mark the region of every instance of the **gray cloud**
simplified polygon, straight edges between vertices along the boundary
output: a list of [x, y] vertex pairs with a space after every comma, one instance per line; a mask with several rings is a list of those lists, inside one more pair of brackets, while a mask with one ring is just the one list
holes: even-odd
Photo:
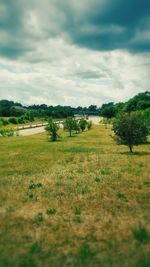
[[83, 0], [79, 2], [74, 0], [68, 0], [64, 1], [52, 0], [50, 1], [46, 0], [42, 1], [34, 0], [27, 1], [23, 0], [21, 1], [17, 0], [13, 1], [9, 0], [0, 0], [0, 54], [3, 56], [13, 58], [17, 58], [29, 51], [36, 49], [38, 43], [48, 39], [60, 36], [73, 43], [79, 46], [100, 51], [110, 51], [116, 49], [126, 49], [132, 52], [148, 52], [150, 49], [150, 0], [145, 0], [141, 1], [133, 0], [119, 1], [121, 0]]

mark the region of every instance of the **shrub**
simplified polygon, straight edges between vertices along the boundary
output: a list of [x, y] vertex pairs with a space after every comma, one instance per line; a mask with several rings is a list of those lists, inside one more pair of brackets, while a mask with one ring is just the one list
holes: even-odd
[[10, 117], [9, 119], [9, 123], [16, 124], [18, 124], [18, 119], [14, 117]]
[[47, 212], [46, 210], [47, 215], [51, 216], [56, 214], [56, 209], [54, 208], [49, 208], [51, 209], [47, 209]]
[[24, 116], [22, 116], [18, 118], [18, 123], [20, 124], [24, 124], [26, 121]]
[[3, 118], [0, 118], [0, 126], [5, 126], [9, 124], [8, 120]]
[[0, 130], [0, 136], [5, 137], [9, 137], [14, 135], [14, 129], [9, 127], [1, 127]]

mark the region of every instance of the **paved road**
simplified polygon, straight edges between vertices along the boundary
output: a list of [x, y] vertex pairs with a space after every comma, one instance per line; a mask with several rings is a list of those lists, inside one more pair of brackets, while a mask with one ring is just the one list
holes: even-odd
[[45, 128], [44, 130], [45, 126], [41, 126], [41, 127], [32, 128], [28, 129], [19, 130], [19, 135], [22, 136], [27, 136], [36, 134], [44, 132], [45, 130]]
[[[27, 136], [36, 134], [41, 133], [45, 131], [45, 126], [42, 126], [34, 128], [26, 129], [19, 130], [19, 135], [22, 136]], [[100, 117], [96, 116], [89, 116], [89, 120], [91, 120], [93, 124], [94, 124], [98, 125], [101, 119]], [[61, 129], [63, 127], [61, 123], [60, 125]]]

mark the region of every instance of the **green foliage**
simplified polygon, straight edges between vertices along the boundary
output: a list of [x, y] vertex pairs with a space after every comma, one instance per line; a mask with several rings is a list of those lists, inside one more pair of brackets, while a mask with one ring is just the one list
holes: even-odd
[[0, 136], [5, 137], [9, 137], [14, 135], [14, 129], [9, 127], [1, 127], [0, 130]]
[[57, 141], [57, 140], [60, 136], [59, 137], [58, 131], [60, 127], [59, 126], [56, 122], [55, 123], [51, 117], [48, 122], [48, 126], [45, 127], [45, 129], [48, 133], [48, 135], [49, 135], [52, 142]]
[[75, 207], [74, 214], [77, 215], [81, 215], [81, 209], [79, 207]]
[[8, 123], [17, 124], [18, 124], [18, 119], [14, 117], [10, 117], [8, 121], [10, 122]]
[[36, 242], [32, 244], [30, 248], [30, 252], [33, 254], [38, 253], [40, 253], [42, 249], [41, 244], [40, 242]]
[[4, 118], [0, 118], [0, 126], [5, 126], [9, 124], [8, 120]]
[[29, 185], [29, 189], [34, 189], [42, 187], [42, 185], [43, 184], [39, 183], [34, 184], [36, 183], [32, 183]]
[[141, 243], [145, 243], [145, 242], [149, 241], [149, 234], [147, 230], [144, 226], [140, 226], [140, 227], [133, 229], [133, 234], [135, 239]]
[[111, 118], [115, 116], [116, 112], [115, 106], [113, 102], [111, 102], [107, 104], [103, 104], [100, 109], [100, 116], [106, 117], [107, 118]]
[[87, 124], [87, 120], [86, 120], [82, 118], [79, 122], [79, 125], [82, 131], [84, 131], [86, 128]]
[[47, 209], [47, 212], [46, 210], [47, 215], [51, 216], [56, 214], [56, 212], [57, 212], [55, 208], [49, 208], [51, 209]]
[[39, 223], [43, 222], [44, 218], [43, 217], [43, 213], [41, 212], [39, 212], [37, 216], [37, 222]]
[[78, 133], [80, 132], [80, 128], [79, 123], [77, 120], [75, 120], [74, 125], [74, 130], [77, 134]]
[[148, 128], [144, 121], [143, 122], [143, 117], [139, 114], [135, 113], [131, 113], [127, 114], [126, 113], [122, 114], [115, 119], [113, 125], [113, 129], [117, 137], [117, 141], [121, 144], [127, 145], [130, 149], [130, 152], [132, 152], [132, 149], [134, 145], [137, 145], [145, 143], [147, 139], [148, 132]]
[[87, 127], [89, 131], [92, 127], [92, 121], [88, 121], [87, 123]]
[[116, 196], [120, 199], [125, 200], [123, 201], [128, 201], [128, 200], [126, 196], [123, 192], [117, 192]]
[[147, 91], [143, 93], [140, 93], [131, 99], [125, 104], [124, 111], [129, 112], [139, 110], [143, 110], [149, 108], [150, 108], [150, 92]]
[[70, 138], [72, 135], [72, 131], [76, 130], [77, 128], [77, 124], [75, 119], [71, 117], [69, 117], [65, 120], [64, 125], [64, 130], [68, 131], [69, 133]]

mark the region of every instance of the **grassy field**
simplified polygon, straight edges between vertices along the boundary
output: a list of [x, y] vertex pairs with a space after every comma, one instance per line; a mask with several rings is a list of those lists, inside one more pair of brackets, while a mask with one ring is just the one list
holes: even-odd
[[116, 145], [111, 136], [111, 130], [102, 126], [95, 126], [89, 131], [69, 138], [67, 133], [62, 133], [64, 139], [56, 143], [49, 143], [45, 133], [28, 137], [0, 138], [0, 218], [1, 222], [0, 235], [0, 267], [111, 267], [150, 267], [149, 251], [150, 231], [149, 225], [150, 221], [149, 204], [150, 188], [150, 144], [144, 145], [134, 148], [135, 153], [130, 154], [127, 147]]

